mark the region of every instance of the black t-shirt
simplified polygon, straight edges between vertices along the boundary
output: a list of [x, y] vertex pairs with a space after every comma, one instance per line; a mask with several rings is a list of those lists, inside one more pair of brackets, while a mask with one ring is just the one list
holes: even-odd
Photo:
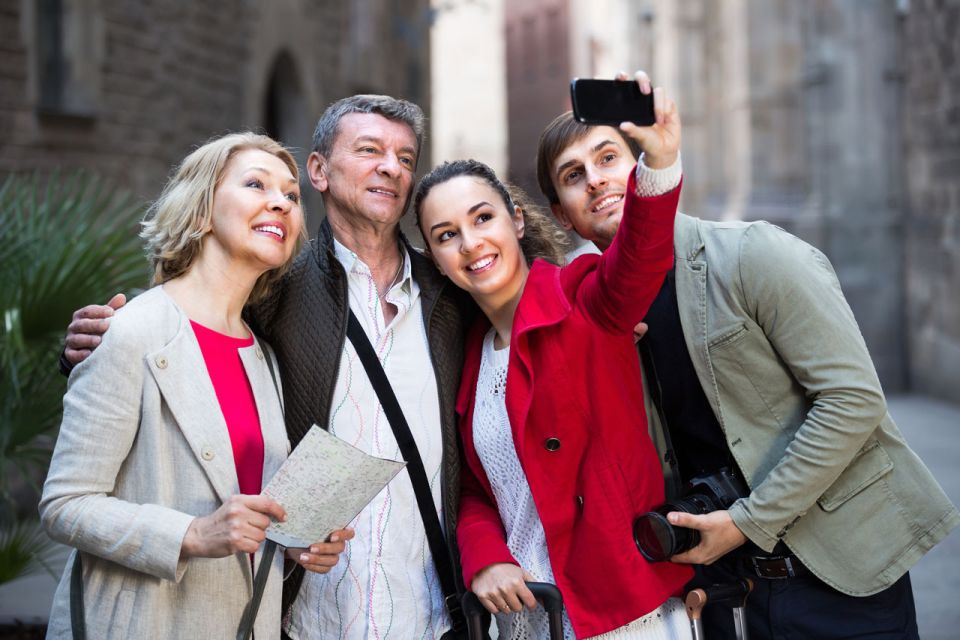
[[679, 474], [684, 484], [695, 477], [714, 472], [726, 466], [740, 474], [734, 463], [722, 430], [702, 389], [685, 342], [677, 302], [674, 270], [670, 270], [644, 320], [650, 328], [640, 344], [641, 352], [646, 350], [649, 357], [644, 359], [646, 373], [653, 398], [667, 424], [672, 445], [679, 467]]

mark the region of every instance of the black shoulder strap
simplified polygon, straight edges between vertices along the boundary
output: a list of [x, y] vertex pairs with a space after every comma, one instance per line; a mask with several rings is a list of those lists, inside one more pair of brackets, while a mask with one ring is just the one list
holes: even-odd
[[457, 592], [456, 578], [431, 493], [426, 473], [414, 439], [404, 415], [380, 362], [361, 325], [351, 309], [349, 316], [347, 334], [361, 361], [393, 431], [406, 464], [416, 497], [431, 553], [454, 631], [458, 632], [466, 627]]
[[75, 552], [74, 562], [71, 574], [70, 607], [71, 627], [74, 640], [86, 640], [85, 613], [83, 595], [82, 559], [80, 550], [78, 548]]
[[252, 596], [243, 613], [238, 628], [236, 636], [237, 640], [249, 640], [252, 636], [255, 622], [277, 546], [276, 542], [266, 539], [259, 564], [255, 575]]
[[[237, 640], [248, 640], [252, 637], [254, 625], [261, 602], [267, 580], [276, 550], [277, 544], [271, 540], [266, 540], [264, 546], [254, 579], [252, 596], [242, 615], [236, 636]], [[279, 401], [283, 408], [283, 399], [279, 388], [270, 353], [255, 335], [255, 341], [265, 360]]]

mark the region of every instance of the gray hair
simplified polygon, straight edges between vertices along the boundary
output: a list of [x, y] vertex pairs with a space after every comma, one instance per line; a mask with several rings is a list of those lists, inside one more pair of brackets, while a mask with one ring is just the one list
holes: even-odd
[[333, 142], [338, 132], [340, 121], [345, 115], [352, 113], [370, 113], [377, 114], [389, 119], [407, 124], [415, 134], [417, 142], [417, 158], [419, 159], [425, 128], [425, 118], [421, 108], [412, 102], [383, 95], [363, 94], [344, 98], [333, 103], [325, 110], [318, 121], [314, 132], [312, 150], [327, 158], [332, 150]]

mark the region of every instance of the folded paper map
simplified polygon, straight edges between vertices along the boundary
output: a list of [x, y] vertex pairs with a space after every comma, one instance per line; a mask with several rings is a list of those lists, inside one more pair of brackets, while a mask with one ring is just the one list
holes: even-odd
[[325, 540], [334, 531], [348, 525], [365, 506], [381, 491], [407, 463], [373, 457], [322, 429], [314, 424], [289, 457], [269, 482], [263, 493], [283, 506], [287, 514], [287, 522], [273, 524], [266, 530], [266, 537], [284, 547], [301, 548]]

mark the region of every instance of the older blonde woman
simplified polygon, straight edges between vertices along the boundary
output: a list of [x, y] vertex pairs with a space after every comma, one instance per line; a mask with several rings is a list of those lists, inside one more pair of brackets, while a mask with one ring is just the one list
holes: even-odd
[[[285, 519], [282, 507], [259, 493], [288, 454], [278, 379], [272, 375], [273, 353], [255, 338], [240, 316], [244, 304], [265, 294], [294, 257], [304, 235], [297, 166], [289, 152], [270, 138], [246, 132], [219, 137], [197, 149], [183, 161], [142, 224], [156, 286], [131, 301], [114, 317], [99, 349], [72, 372], [64, 402], [63, 420], [40, 505], [41, 518], [50, 537], [75, 548], [56, 593], [47, 637], [71, 637], [83, 632], [71, 623], [71, 596], [80, 598], [72, 612], [91, 638], [233, 638], [252, 591], [253, 568], [271, 518]], [[270, 567], [254, 632], [257, 639], [279, 638], [282, 561], [278, 556]], [[344, 546], [341, 542], [315, 545], [294, 558], [309, 568], [323, 572]]]

